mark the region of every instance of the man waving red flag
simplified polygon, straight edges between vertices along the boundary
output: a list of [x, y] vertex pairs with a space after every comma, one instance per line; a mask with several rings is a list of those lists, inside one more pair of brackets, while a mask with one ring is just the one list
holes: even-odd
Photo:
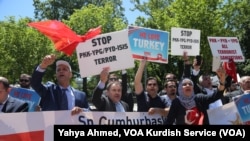
[[223, 67], [226, 71], [227, 74], [231, 77], [232, 77], [232, 78], [235, 82], [239, 82], [237, 81], [237, 77], [236, 66], [234, 61], [231, 57], [228, 62], [223, 62]]

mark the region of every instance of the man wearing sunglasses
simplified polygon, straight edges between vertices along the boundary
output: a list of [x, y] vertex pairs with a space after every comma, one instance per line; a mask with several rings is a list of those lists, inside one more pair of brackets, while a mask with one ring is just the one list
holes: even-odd
[[[22, 74], [21, 74], [19, 78], [19, 82], [20, 88], [28, 89], [32, 89], [31, 84], [31, 75], [24, 73]], [[38, 104], [35, 109], [35, 111], [41, 111], [41, 108]]]
[[27, 74], [23, 74], [25, 73], [21, 74], [19, 80], [19, 84], [21, 88], [30, 89], [31, 89], [31, 83], [30, 85], [31, 76]]

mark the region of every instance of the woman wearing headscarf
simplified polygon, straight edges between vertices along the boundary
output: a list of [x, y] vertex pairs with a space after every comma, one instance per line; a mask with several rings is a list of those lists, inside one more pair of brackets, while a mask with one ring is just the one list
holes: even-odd
[[212, 95], [196, 94], [194, 92], [194, 85], [193, 81], [189, 78], [183, 78], [180, 82], [178, 88], [179, 96], [175, 99], [172, 102], [169, 113], [167, 117], [166, 124], [170, 125], [174, 124], [179, 125], [208, 125], [209, 121], [207, 111], [209, 104], [219, 99], [223, 96], [223, 92], [225, 88], [225, 83], [226, 73], [222, 66], [216, 72], [220, 82], [217, 89]]

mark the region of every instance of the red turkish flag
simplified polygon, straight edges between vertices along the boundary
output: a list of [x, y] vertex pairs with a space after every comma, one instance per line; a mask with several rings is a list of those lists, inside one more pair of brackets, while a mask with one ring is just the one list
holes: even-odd
[[73, 31], [66, 25], [63, 23], [59, 21], [53, 20], [46, 20], [48, 21], [36, 22], [32, 22], [28, 24], [30, 26], [35, 28], [46, 36], [53, 41], [55, 48], [55, 49], [64, 53], [69, 56], [71, 56], [74, 51], [79, 43], [81, 42], [85, 42], [87, 40], [92, 38], [101, 33], [101, 26], [97, 27], [98, 28], [91, 29], [84, 35], [78, 35]]
[[232, 77], [232, 78], [235, 82], [239, 82], [237, 81], [237, 77], [236, 66], [234, 61], [231, 57], [228, 62], [223, 62], [223, 67], [226, 71], [227, 74]]

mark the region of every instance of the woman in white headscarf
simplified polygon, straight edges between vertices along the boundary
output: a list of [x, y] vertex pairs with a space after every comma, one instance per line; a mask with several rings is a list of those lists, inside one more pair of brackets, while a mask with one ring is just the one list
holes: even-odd
[[179, 125], [208, 125], [209, 123], [208, 115], [206, 110], [210, 103], [211, 103], [219, 99], [223, 96], [223, 93], [225, 88], [224, 84], [225, 84], [226, 73], [224, 69], [221, 66], [216, 72], [218, 77], [220, 81], [220, 85], [219, 83], [218, 88], [212, 95], [196, 94], [194, 92], [194, 84], [192, 80], [188, 78], [184, 78], [180, 81], [178, 89], [179, 96], [175, 99], [172, 102], [169, 113], [167, 117], [166, 124], [170, 125], [174, 124]]

